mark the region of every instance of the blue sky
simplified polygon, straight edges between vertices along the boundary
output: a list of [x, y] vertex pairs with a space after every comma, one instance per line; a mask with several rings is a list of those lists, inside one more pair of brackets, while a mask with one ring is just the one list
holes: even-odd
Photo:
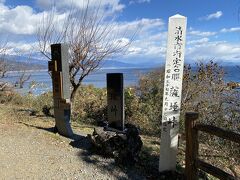
[[[191, 61], [203, 60], [206, 61], [212, 59], [229, 62], [240, 62], [240, 0], [201, 0], [203, 1], [195, 0], [188, 1], [172, 0], [101, 0], [103, 5], [107, 6], [109, 11], [117, 17], [115, 21], [120, 28], [127, 27], [130, 31], [139, 26], [142, 27], [128, 51], [125, 55], [118, 59], [125, 62], [134, 63], [144, 62], [147, 63], [156, 63], [165, 61], [167, 34], [168, 17], [178, 13], [187, 17], [188, 21], [187, 28], [187, 35], [186, 60]], [[37, 42], [36, 37], [36, 28], [43, 14], [48, 12], [52, 7], [51, 0], [0, 0], [0, 28], [1, 42], [4, 42], [4, 38], [8, 37], [8, 44], [9, 48], [8, 53], [15, 54], [13, 53], [25, 54], [36, 51]], [[58, 0], [55, 4], [59, 14], [67, 12], [70, 8], [73, 5], [79, 8], [84, 0]], [[100, 0], [90, 0], [90, 4], [94, 5]], [[118, 37], [120, 38], [127, 39], [127, 37]]]

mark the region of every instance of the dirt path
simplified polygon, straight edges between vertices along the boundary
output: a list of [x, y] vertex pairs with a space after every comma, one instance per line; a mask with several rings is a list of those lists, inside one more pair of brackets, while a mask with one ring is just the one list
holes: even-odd
[[144, 179], [133, 170], [124, 170], [116, 166], [115, 165], [113, 159], [105, 159], [99, 156], [89, 154], [86, 149], [87, 145], [84, 136], [76, 136], [74, 140], [68, 139], [53, 133], [49, 131], [52, 126], [53, 128], [53, 121], [49, 121], [49, 119], [42, 119], [36, 118], [31, 120], [21, 121], [20, 115], [15, 113], [11, 110], [7, 110], [1, 104], [0, 109], [0, 179], [84, 179]]

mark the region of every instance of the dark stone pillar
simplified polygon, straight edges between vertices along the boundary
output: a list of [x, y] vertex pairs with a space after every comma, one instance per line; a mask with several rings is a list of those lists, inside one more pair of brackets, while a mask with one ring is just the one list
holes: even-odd
[[123, 131], [124, 129], [124, 121], [125, 117], [124, 116], [124, 98], [123, 79], [123, 74], [121, 73], [108, 73], [107, 76], [107, 99], [108, 109], [107, 107], [108, 123], [110, 128], [114, 128], [118, 130]]
[[51, 44], [51, 49], [52, 61], [49, 62], [49, 71], [51, 72], [52, 76], [53, 95], [54, 105], [54, 114], [55, 118], [56, 126], [58, 133], [65, 136], [70, 137], [74, 134], [71, 128], [70, 117], [71, 113], [70, 92], [70, 88], [69, 67], [69, 58], [68, 49], [67, 45], [63, 44], [53, 44], [52, 46]]

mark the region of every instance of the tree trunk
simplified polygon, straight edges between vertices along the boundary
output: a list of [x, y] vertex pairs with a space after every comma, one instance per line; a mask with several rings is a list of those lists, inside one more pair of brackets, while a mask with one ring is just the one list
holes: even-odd
[[78, 85], [73, 86], [73, 89], [71, 93], [70, 99], [72, 104], [74, 104], [74, 99], [77, 91], [81, 84], [76, 84]]
[[74, 89], [72, 90], [70, 98], [72, 104], [74, 102], [74, 98], [76, 94], [77, 89], [76, 88], [72, 88]]

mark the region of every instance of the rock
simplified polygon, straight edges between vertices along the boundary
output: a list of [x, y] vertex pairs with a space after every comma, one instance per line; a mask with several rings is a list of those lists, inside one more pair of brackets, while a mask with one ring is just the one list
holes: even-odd
[[36, 116], [37, 115], [37, 111], [32, 109], [31, 111], [30, 109], [30, 114], [28, 115], [32, 116]]
[[100, 154], [107, 157], [113, 157], [117, 163], [125, 165], [132, 165], [137, 161], [142, 145], [141, 137], [139, 136], [139, 132], [137, 128], [133, 125], [129, 124], [125, 124], [126, 130], [122, 132], [123, 131], [118, 131], [114, 132], [113, 130], [107, 130], [101, 127], [99, 128], [95, 128], [93, 134], [88, 136], [91, 142], [92, 146], [93, 149]]
[[53, 117], [52, 113], [51, 115], [51, 110], [53, 107], [46, 105], [45, 104], [42, 108], [42, 111], [45, 116], [49, 117]]

